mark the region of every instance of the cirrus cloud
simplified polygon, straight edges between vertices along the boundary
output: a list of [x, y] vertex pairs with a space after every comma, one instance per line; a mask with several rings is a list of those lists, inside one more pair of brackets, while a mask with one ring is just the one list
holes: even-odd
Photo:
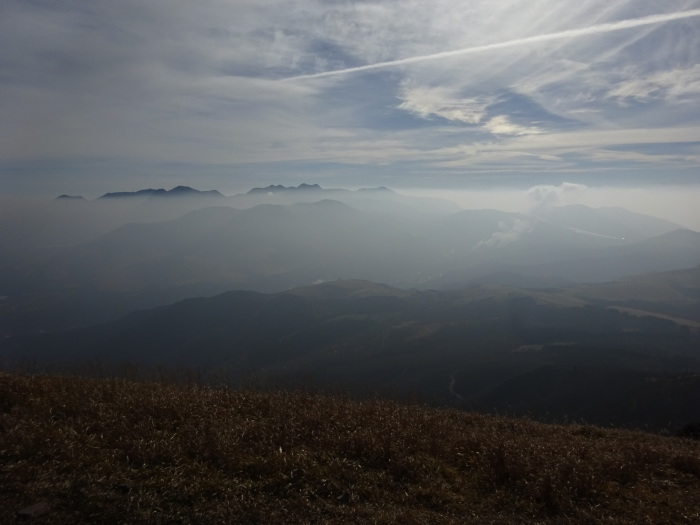
[[[634, 184], [640, 169], [648, 179], [693, 182], [697, 176], [700, 123], [700, 0], [668, 0], [662, 3], [637, 0], [526, 1], [382, 0], [371, 2], [208, 0], [195, 5], [184, 0], [138, 0], [37, 2], [5, 0], [0, 21], [0, 184], [5, 187], [44, 188], [51, 182], [61, 193], [78, 191], [81, 182], [98, 180], [95, 162], [124, 177], [186, 164], [193, 177], [216, 170], [226, 183], [259, 175], [258, 185], [295, 182], [306, 173], [322, 174], [342, 185], [416, 185], [417, 181], [445, 180], [465, 185], [474, 178], [534, 185], [556, 172], [558, 179], [586, 182], [602, 173], [613, 182]], [[65, 169], [50, 169], [61, 161]], [[113, 189], [106, 179], [104, 192]]]
[[456, 96], [452, 90], [446, 87], [418, 87], [416, 88], [404, 88], [400, 95], [402, 102], [398, 108], [414, 114], [422, 118], [440, 117], [449, 121], [471, 124], [479, 124], [487, 114], [487, 109], [494, 101], [494, 97], [484, 97], [462, 98]]

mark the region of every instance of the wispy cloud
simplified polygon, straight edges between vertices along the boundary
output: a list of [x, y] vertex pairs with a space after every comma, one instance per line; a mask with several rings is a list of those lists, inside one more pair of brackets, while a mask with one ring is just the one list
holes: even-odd
[[279, 182], [308, 173], [337, 175], [339, 184], [368, 185], [381, 176], [380, 184], [414, 184], [413, 180], [467, 180], [476, 173], [506, 174], [505, 181], [551, 172], [588, 174], [596, 170], [616, 170], [611, 176], [625, 182], [628, 170], [643, 168], [658, 175], [660, 166], [684, 171], [687, 181], [698, 166], [698, 153], [679, 145], [700, 143], [700, 0], [668, 0], [662, 4], [627, 0], [538, 1], [382, 0], [371, 2], [211, 0], [195, 5], [185, 0], [154, 1], [120, 0], [87, 4], [78, 0], [35, 2], [6, 0], [0, 18], [0, 183], [18, 186], [21, 163], [72, 162], [76, 172], [97, 181], [91, 162], [118, 163], [127, 174], [129, 165], [158, 166], [161, 173], [176, 163], [229, 174], [231, 181], [245, 172]]
[[487, 109], [494, 101], [493, 97], [460, 98], [450, 89], [446, 87], [418, 87], [416, 88], [404, 88], [400, 95], [402, 103], [397, 107], [423, 118], [438, 117], [451, 121], [460, 122], [467, 124], [479, 124], [487, 114]]
[[484, 128], [493, 134], [500, 135], [529, 135], [542, 133], [542, 130], [534, 126], [524, 126], [511, 122], [508, 116], [504, 115], [499, 115], [492, 118], [484, 124]]
[[419, 56], [408, 57], [400, 59], [342, 69], [295, 76], [284, 80], [295, 80], [321, 78], [338, 75], [343, 75], [412, 64], [425, 61], [430, 61], [505, 49], [520, 46], [543, 43], [555, 40], [569, 39], [656, 24], [700, 16], [700, 9], [693, 9], [685, 11], [653, 15], [632, 19], [594, 25], [587, 27], [554, 32], [489, 44]]
[[672, 101], [677, 101], [688, 98], [693, 99], [700, 94], [700, 65], [694, 65], [693, 67], [681, 69], [679, 68], [654, 72], [648, 75], [632, 72], [627, 79], [614, 85], [607, 94], [608, 98], [616, 99], [621, 104], [625, 104], [631, 101], [644, 102], [661, 99]]

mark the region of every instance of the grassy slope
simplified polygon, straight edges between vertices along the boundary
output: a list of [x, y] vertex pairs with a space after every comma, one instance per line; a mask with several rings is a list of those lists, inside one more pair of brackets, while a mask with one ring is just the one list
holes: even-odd
[[700, 442], [640, 433], [576, 425], [559, 426], [379, 400], [353, 401], [343, 397], [298, 392], [210, 389], [189, 385], [1, 374], [0, 379], [0, 523], [14, 523], [16, 511], [44, 499], [53, 509], [37, 523], [502, 523], [518, 522], [591, 523], [697, 523], [700, 519]]

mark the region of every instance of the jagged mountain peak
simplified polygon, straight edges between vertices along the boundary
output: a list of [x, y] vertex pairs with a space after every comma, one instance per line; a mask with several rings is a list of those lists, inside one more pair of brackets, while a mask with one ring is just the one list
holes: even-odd
[[202, 191], [188, 186], [180, 185], [168, 190], [162, 189], [144, 189], [133, 192], [110, 192], [103, 195], [98, 199], [122, 198], [135, 197], [143, 197], [186, 196], [190, 195], [205, 196], [213, 196], [224, 197], [221, 193], [216, 190]]
[[303, 183], [297, 186], [270, 185], [266, 187], [256, 187], [247, 192], [248, 195], [251, 195], [263, 193], [280, 193], [298, 191], [315, 191], [323, 189], [319, 184], [309, 184]]

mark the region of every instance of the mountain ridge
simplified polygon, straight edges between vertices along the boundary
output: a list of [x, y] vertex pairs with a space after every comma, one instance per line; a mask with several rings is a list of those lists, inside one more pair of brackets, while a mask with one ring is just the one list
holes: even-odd
[[196, 196], [225, 197], [219, 191], [215, 190], [200, 191], [187, 186], [180, 185], [169, 190], [161, 189], [144, 189], [131, 192], [112, 192], [106, 193], [99, 197], [98, 200], [103, 199], [127, 198], [138, 197], [163, 197], [186, 196]]
[[[191, 296], [244, 288], [270, 293], [316, 282], [358, 278], [402, 288], [458, 288], [478, 283], [505, 284], [534, 288], [609, 281], [627, 275], [684, 268], [700, 263], [700, 233], [689, 231], [667, 232], [654, 238], [622, 239], [622, 232], [605, 230], [614, 235], [598, 236], [570, 231], [573, 218], [564, 226], [538, 217], [492, 210], [465, 210], [455, 213], [434, 214], [406, 206], [392, 208], [392, 202], [403, 197], [391, 192], [389, 200], [372, 196], [372, 205], [364, 210], [354, 206], [355, 202], [315, 189], [314, 198], [289, 204], [270, 202], [235, 209], [228, 200], [190, 199], [109, 199], [98, 204], [83, 201], [80, 206], [54, 202], [58, 212], [66, 212], [67, 222], [49, 220], [35, 231], [34, 241], [49, 239], [58, 245], [29, 261], [19, 257], [0, 269], [0, 296], [7, 296], [0, 304], [0, 333], [17, 335], [26, 331], [51, 331], [111, 320], [134, 309], [150, 307]], [[11, 227], [5, 233], [6, 247], [17, 241], [22, 249], [34, 245]], [[118, 220], [122, 213], [127, 223], [100, 234], [99, 229]], [[658, 229], [671, 228], [665, 221], [657, 221]], [[89, 233], [87, 241], [76, 242], [83, 233]], [[587, 217], [596, 216], [595, 209], [586, 210]], [[11, 249], [1, 255], [12, 257]], [[58, 244], [61, 234], [66, 245]], [[665, 315], [678, 316], [670, 310]]]
[[[340, 280], [269, 294], [250, 291], [232, 291], [209, 298], [191, 298], [170, 305], [132, 313], [114, 322], [63, 333], [7, 338], [2, 360], [8, 364], [20, 357], [56, 367], [71, 367], [84, 361], [141, 363], [147, 366], [164, 363], [235, 375], [248, 371], [270, 378], [314, 377], [323, 384], [372, 385], [420, 391], [445, 403], [458, 399], [469, 407], [529, 412], [534, 418], [573, 416], [594, 423], [649, 427], [658, 430], [691, 422], [696, 409], [694, 401], [700, 393], [700, 329], [681, 320], [699, 307], [700, 301], [675, 301], [677, 319], [656, 310], [627, 312], [632, 296], [622, 301], [600, 301], [601, 291], [589, 299], [578, 290], [526, 290], [497, 286], [475, 286], [461, 290], [402, 290], [363, 280]], [[578, 392], [589, 391], [596, 382], [625, 384], [625, 389], [595, 389], [581, 404], [565, 386], [575, 380]], [[666, 276], [649, 276], [651, 282], [664, 282]], [[635, 405], [634, 399], [658, 399]], [[606, 408], [614, 404], [621, 410], [612, 413]], [[670, 279], [665, 285], [672, 289], [678, 282]], [[602, 392], [617, 392], [614, 400]], [[632, 399], [623, 393], [635, 392]]]

